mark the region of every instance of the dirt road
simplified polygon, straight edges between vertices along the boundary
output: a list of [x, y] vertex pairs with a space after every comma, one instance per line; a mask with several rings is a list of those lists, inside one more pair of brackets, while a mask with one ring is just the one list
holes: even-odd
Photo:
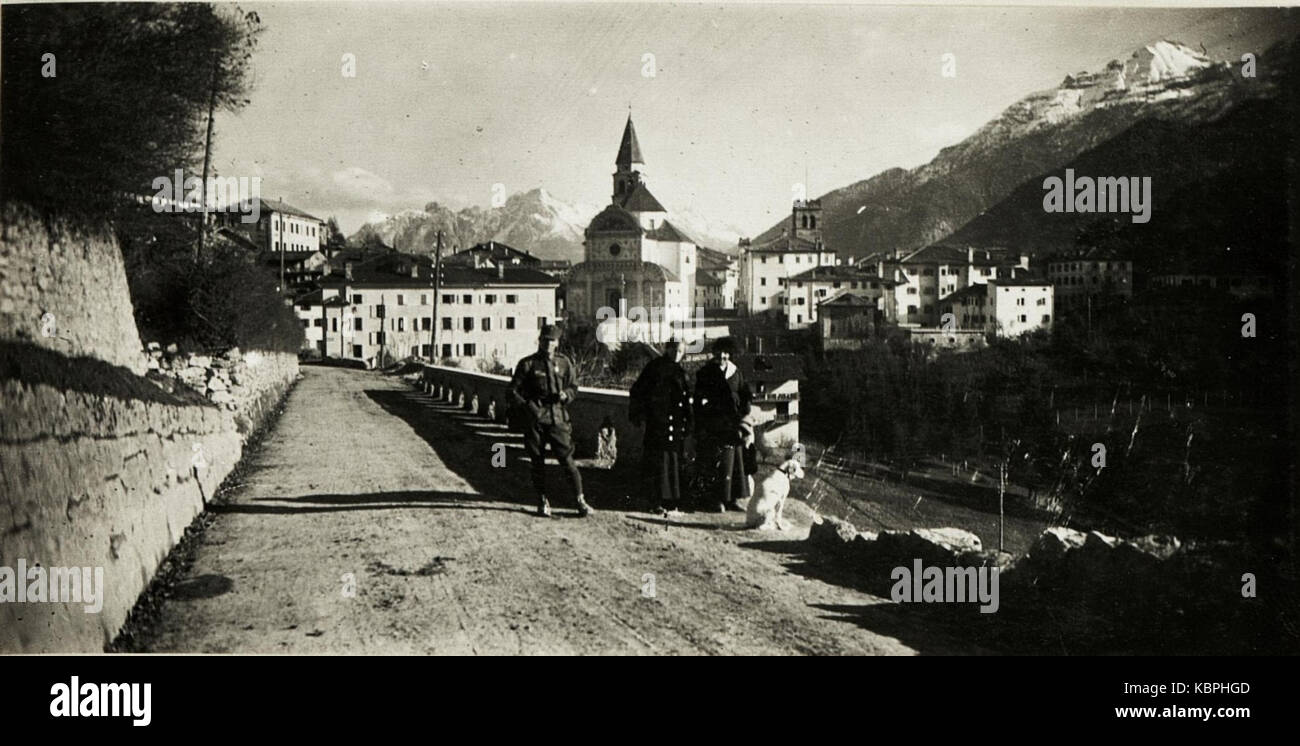
[[[788, 533], [741, 531], [742, 514], [691, 514], [668, 522], [644, 513], [605, 509], [584, 520], [558, 499], [554, 519], [534, 518], [522, 443], [500, 427], [431, 400], [400, 380], [362, 371], [306, 366], [281, 418], [250, 460], [249, 474], [203, 536], [194, 565], [176, 586], [150, 639], [153, 652], [208, 652], [420, 654], [694, 654], [910, 654], [913, 648], [862, 623], [863, 616], [890, 603], [797, 570], [810, 515], [801, 504], [786, 511], [797, 525]], [[631, 486], [606, 484], [608, 476], [584, 469], [588, 493], [598, 510]], [[493, 443], [507, 444], [508, 467], [493, 468]]]

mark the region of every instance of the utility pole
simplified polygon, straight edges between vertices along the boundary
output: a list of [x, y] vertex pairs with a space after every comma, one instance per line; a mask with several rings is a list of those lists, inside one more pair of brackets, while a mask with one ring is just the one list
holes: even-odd
[[442, 232], [438, 231], [436, 235], [435, 262], [432, 280], [433, 296], [431, 327], [431, 344], [430, 357], [431, 363], [436, 363], [438, 359], [438, 313], [441, 283], [441, 264]]
[[[217, 57], [213, 56], [212, 75], [207, 128], [202, 182], [201, 186], [202, 200], [202, 220], [199, 239], [194, 258], [197, 261], [204, 248], [208, 217], [208, 210], [207, 187], [209, 176], [210, 158], [213, 129], [213, 119], [217, 89]], [[281, 274], [281, 292], [283, 292], [283, 263], [282, 259]]]

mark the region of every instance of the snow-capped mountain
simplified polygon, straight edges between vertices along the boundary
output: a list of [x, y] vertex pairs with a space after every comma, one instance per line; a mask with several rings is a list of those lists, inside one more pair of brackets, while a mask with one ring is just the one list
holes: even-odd
[[[958, 144], [942, 149], [932, 161], [910, 170], [894, 168], [822, 196], [825, 242], [844, 256], [912, 250], [945, 238], [1002, 200], [1030, 178], [1058, 169], [1087, 150], [1105, 143], [1136, 124], [1149, 118], [1184, 123], [1209, 122], [1245, 101], [1276, 97], [1285, 65], [1276, 62], [1291, 52], [1289, 43], [1279, 43], [1260, 57], [1258, 78], [1242, 79], [1240, 63], [1214, 62], [1202, 53], [1176, 41], [1162, 40], [1141, 47], [1125, 60], [1113, 60], [1098, 71], [1069, 74], [1057, 87], [1026, 96]], [[782, 220], [756, 240], [778, 237], [785, 224]]]
[[[407, 210], [367, 223], [349, 239], [355, 243], [371, 235], [378, 236], [385, 244], [416, 253], [426, 253], [434, 250], [438, 230], [442, 230], [444, 251], [449, 251], [492, 240], [532, 253], [545, 259], [565, 259], [575, 263], [583, 260], [583, 233], [589, 222], [602, 208], [598, 206], [569, 203], [555, 197], [542, 187], [509, 196], [501, 207], [485, 209], [474, 205], [457, 211], [436, 202], [429, 203], [421, 210]], [[724, 249], [735, 246], [739, 232], [729, 226], [711, 222], [689, 210], [670, 212], [670, 219], [689, 235], [703, 245]]]

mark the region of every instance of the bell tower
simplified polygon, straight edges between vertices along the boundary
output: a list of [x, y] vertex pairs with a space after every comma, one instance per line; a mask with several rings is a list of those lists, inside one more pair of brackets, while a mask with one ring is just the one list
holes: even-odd
[[616, 160], [616, 171], [613, 175], [613, 186], [612, 203], [621, 206], [628, 196], [643, 179], [642, 172], [636, 168], [644, 165], [635, 130], [629, 114]]

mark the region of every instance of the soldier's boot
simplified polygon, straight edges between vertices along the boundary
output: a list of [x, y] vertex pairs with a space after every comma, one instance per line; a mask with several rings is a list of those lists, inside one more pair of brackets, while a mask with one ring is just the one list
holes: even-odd
[[585, 501], [584, 496], [580, 494], [577, 498], [578, 516], [585, 517], [594, 512], [590, 505]]
[[551, 517], [551, 511], [549, 503], [545, 496], [540, 496], [537, 507], [537, 515], [541, 517]]

